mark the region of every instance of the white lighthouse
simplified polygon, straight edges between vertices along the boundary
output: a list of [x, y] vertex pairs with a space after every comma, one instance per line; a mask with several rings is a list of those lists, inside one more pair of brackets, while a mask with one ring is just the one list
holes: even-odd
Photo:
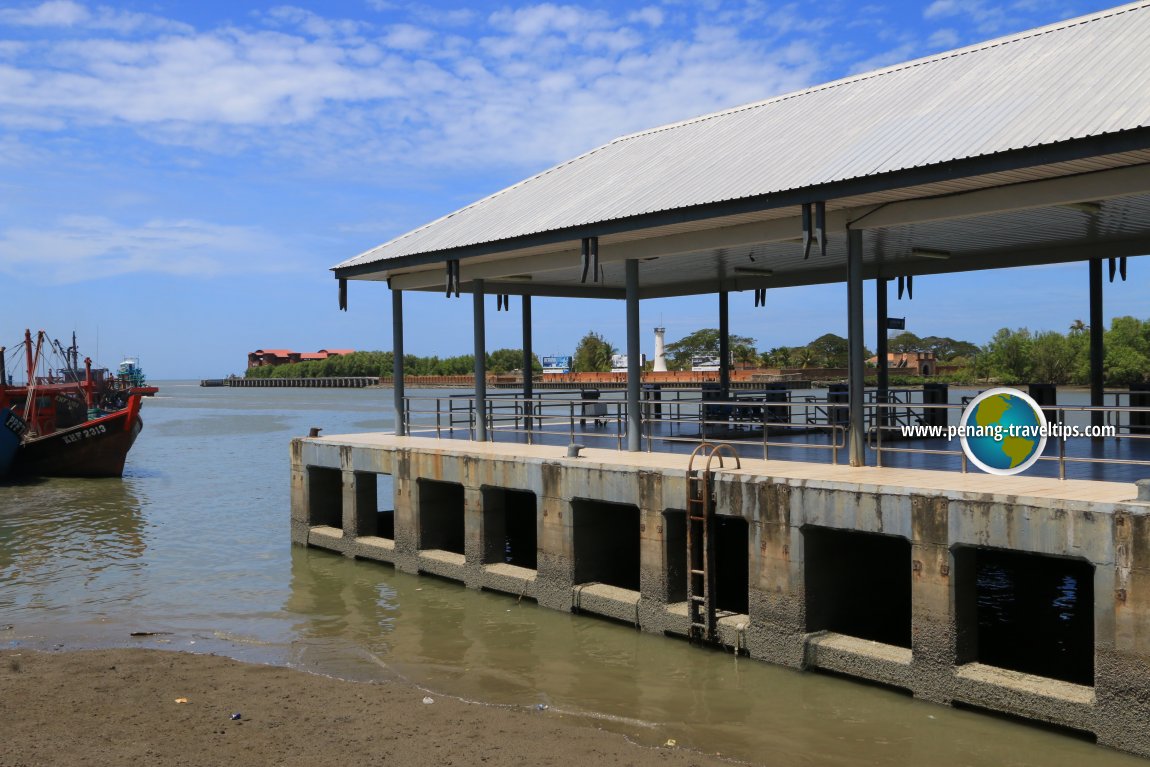
[[667, 371], [664, 344], [665, 327], [657, 327], [654, 329], [655, 337], [655, 343], [653, 371], [658, 372], [663, 372]]

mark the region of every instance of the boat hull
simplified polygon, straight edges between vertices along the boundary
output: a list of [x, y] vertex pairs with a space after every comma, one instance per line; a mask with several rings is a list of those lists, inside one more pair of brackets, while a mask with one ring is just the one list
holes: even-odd
[[2, 407], [0, 411], [0, 478], [7, 475], [11, 465], [15, 458], [25, 426], [23, 421], [7, 407]]
[[142, 427], [137, 398], [133, 398], [135, 405], [105, 416], [43, 436], [24, 440], [17, 452], [10, 472], [17, 475], [55, 477], [122, 477], [127, 455]]

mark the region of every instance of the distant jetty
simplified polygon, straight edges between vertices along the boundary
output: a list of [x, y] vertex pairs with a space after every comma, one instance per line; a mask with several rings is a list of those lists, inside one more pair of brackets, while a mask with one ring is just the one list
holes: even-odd
[[[200, 387], [236, 387], [279, 388], [290, 387], [313, 388], [356, 388], [379, 387], [389, 388], [394, 385], [392, 377], [355, 376], [250, 378], [234, 376], [226, 378], [200, 380]], [[621, 389], [626, 387], [626, 373], [569, 373], [536, 375], [532, 385], [537, 389]], [[809, 388], [815, 379], [809, 376], [766, 374], [755, 371], [739, 371], [728, 384], [733, 389], [785, 388]], [[642, 384], [651, 386], [674, 388], [695, 388], [719, 382], [719, 374], [715, 372], [648, 373], [642, 374]], [[425, 388], [445, 389], [450, 388], [473, 389], [475, 378], [471, 375], [405, 376], [405, 387], [414, 389]], [[494, 388], [515, 389], [522, 387], [522, 377], [512, 374], [488, 375], [488, 384]]]
[[380, 385], [379, 377], [340, 376], [338, 377], [281, 378], [250, 378], [232, 377], [220, 379], [203, 379], [199, 382], [201, 387], [247, 387], [280, 388], [290, 387], [305, 388], [363, 388]]

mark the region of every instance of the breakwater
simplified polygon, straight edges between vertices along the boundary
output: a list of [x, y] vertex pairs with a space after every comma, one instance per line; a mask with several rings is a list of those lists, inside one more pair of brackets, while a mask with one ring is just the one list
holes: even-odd
[[[1100, 744], [1150, 756], [1150, 735], [1140, 724], [1150, 719], [1150, 644], [1139, 628], [1150, 618], [1150, 505], [1137, 501], [1135, 485], [753, 460], [718, 466], [708, 475], [707, 512], [697, 511], [686, 456], [589, 450], [578, 458], [555, 446], [481, 443], [366, 434], [292, 440], [292, 541], [394, 565], [397, 569], [452, 579], [471, 587], [533, 599], [546, 608], [604, 616], [658, 635], [702, 636], [750, 657], [794, 668], [827, 670], [904, 690], [925, 701], [1001, 712], [1092, 734]], [[689, 530], [699, 515], [710, 516], [709, 566], [700, 567], [689, 552]], [[713, 606], [712, 625], [700, 627], [693, 601], [699, 598]], [[697, 598], [689, 578], [705, 576], [711, 586]]]

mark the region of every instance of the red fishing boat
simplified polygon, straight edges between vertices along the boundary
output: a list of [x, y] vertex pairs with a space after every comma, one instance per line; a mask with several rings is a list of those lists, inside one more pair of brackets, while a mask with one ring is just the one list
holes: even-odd
[[[82, 477], [122, 477], [127, 455], [142, 427], [140, 414], [142, 387], [128, 383], [104, 369], [94, 369], [90, 359], [84, 358], [82, 370], [74, 337], [72, 346], [66, 350], [58, 341], [50, 341], [42, 330], [34, 340], [30, 331], [25, 332], [24, 347], [27, 376], [24, 384], [13, 384], [0, 361], [0, 409], [7, 408], [26, 425], [9, 473], [16, 475]], [[37, 374], [51, 352], [63, 354], [64, 366]]]

